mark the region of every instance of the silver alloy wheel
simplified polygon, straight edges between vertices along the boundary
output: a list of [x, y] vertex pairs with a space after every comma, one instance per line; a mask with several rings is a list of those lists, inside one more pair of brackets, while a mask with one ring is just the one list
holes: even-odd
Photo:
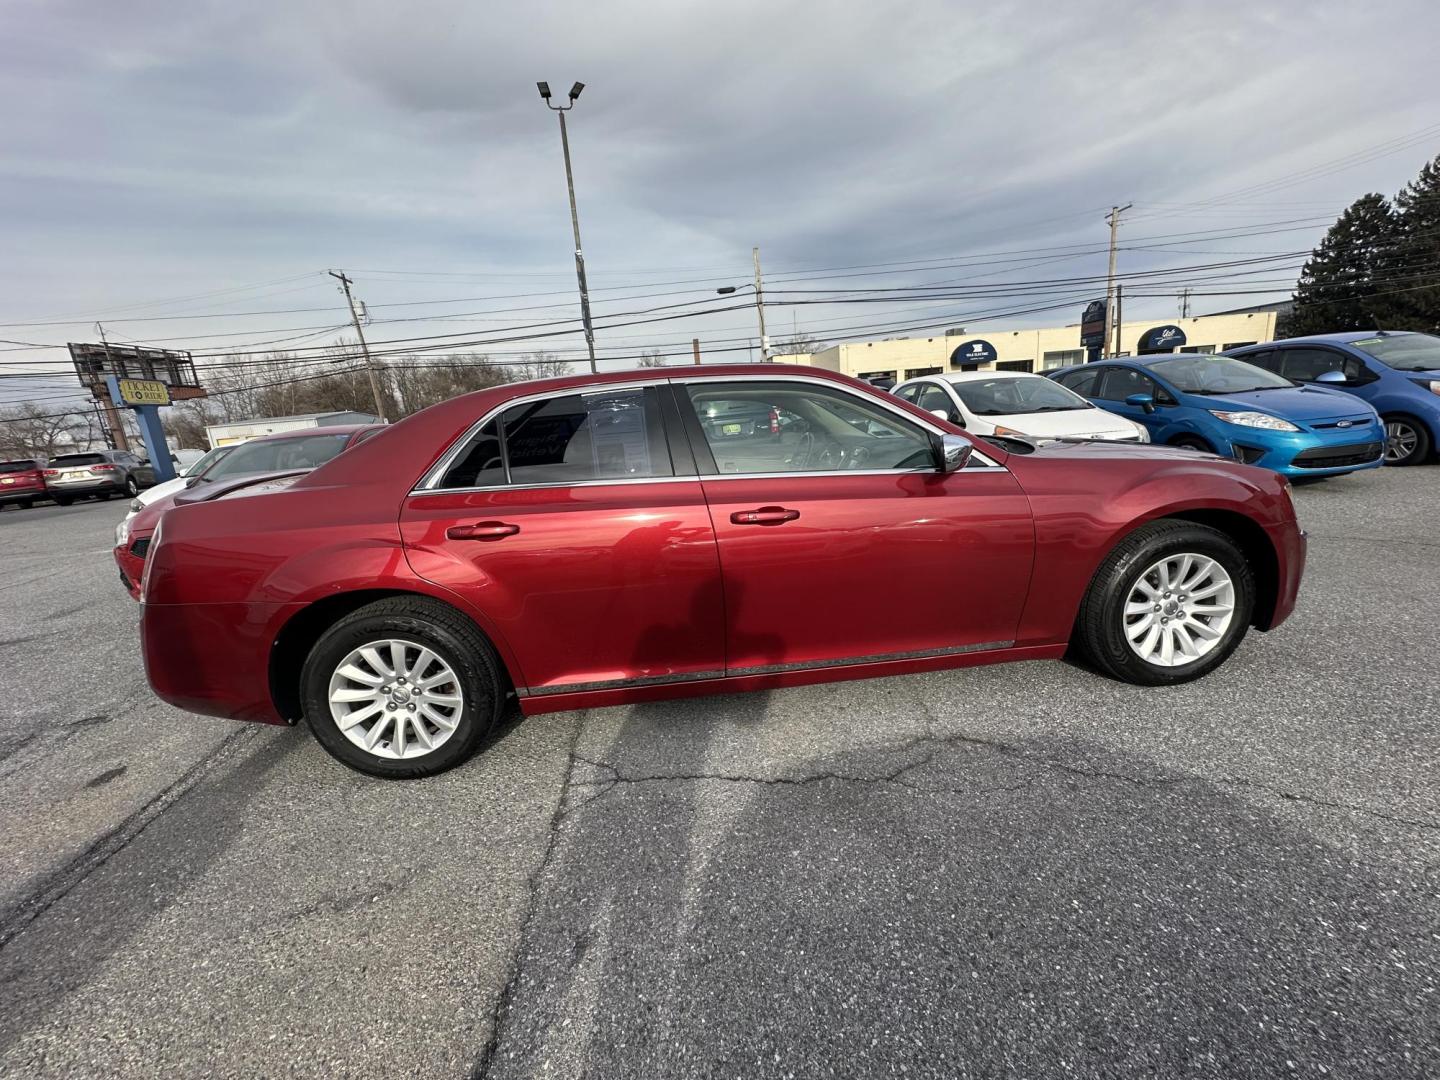
[[424, 756], [445, 743], [457, 729], [464, 707], [463, 691], [453, 670], [430, 648], [405, 639], [383, 639], [364, 644], [349, 653], [337, 665], [330, 680], [328, 693], [331, 715], [337, 727], [355, 746], [377, 757], [392, 760], [411, 760]]
[[1144, 661], [1163, 667], [1177, 667], [1192, 663], [1207, 655], [1222, 641], [1234, 615], [1235, 587], [1230, 575], [1218, 561], [1198, 553], [1179, 553], [1165, 556], [1140, 575], [1129, 592], [1123, 611], [1123, 631], [1132, 651]]
[[1385, 425], [1386, 432], [1385, 459], [1388, 463], [1406, 459], [1416, 451], [1419, 441], [1419, 434], [1412, 424], [1400, 420], [1386, 420]]

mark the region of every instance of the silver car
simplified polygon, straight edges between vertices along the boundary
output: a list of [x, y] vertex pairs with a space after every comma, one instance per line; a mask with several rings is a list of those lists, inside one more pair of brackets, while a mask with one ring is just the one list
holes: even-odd
[[117, 495], [135, 496], [142, 488], [151, 486], [155, 479], [153, 469], [134, 454], [124, 451], [104, 450], [59, 455], [51, 459], [44, 472], [48, 495], [62, 507], [79, 498], [91, 495], [105, 500]]

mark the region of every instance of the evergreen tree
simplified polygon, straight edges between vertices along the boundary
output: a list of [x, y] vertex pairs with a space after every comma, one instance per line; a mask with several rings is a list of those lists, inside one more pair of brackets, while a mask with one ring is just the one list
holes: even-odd
[[1395, 324], [1386, 328], [1413, 330], [1435, 334], [1440, 332], [1440, 156], [1423, 167], [1418, 177], [1397, 195], [1395, 202], [1399, 226], [1395, 248], [1394, 275], [1399, 279], [1390, 287], [1405, 290], [1394, 295]]
[[1397, 259], [1400, 226], [1394, 208], [1383, 196], [1369, 193], [1356, 201], [1336, 221], [1303, 267], [1294, 296], [1294, 308], [1281, 329], [1284, 337], [1372, 328], [1377, 324], [1394, 326], [1397, 295], [1388, 279], [1393, 277]]

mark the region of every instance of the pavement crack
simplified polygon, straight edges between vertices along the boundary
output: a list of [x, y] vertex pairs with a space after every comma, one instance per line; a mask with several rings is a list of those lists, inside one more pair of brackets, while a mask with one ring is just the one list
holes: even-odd
[[578, 756], [577, 749], [588, 711], [580, 711], [567, 751], [565, 767], [555, 805], [548, 824], [545, 848], [539, 861], [527, 877], [527, 902], [516, 933], [516, 943], [508, 977], [491, 1013], [491, 1029], [488, 1039], [469, 1075], [474, 1080], [484, 1080], [490, 1075], [506, 1021], [510, 1013], [523, 969], [523, 954], [527, 932], [538, 908], [542, 881], [553, 859], [566, 812], [566, 801], [572, 782], [572, 776]]
[[1257, 781], [1232, 777], [1216, 781], [1223, 785], [1248, 788], [1264, 792], [1282, 800], [1369, 816], [1389, 823], [1411, 828], [1431, 830], [1440, 829], [1440, 821], [1405, 817], [1362, 805], [1330, 800], [1303, 794]]
[[243, 742], [256, 737], [259, 731], [253, 727], [244, 727], [225, 737], [216, 748], [199, 760], [174, 781], [114, 828], [100, 837], [66, 864], [47, 875], [22, 899], [0, 918], [0, 949], [4, 948], [31, 923], [139, 837], [150, 824], [203, 780]]

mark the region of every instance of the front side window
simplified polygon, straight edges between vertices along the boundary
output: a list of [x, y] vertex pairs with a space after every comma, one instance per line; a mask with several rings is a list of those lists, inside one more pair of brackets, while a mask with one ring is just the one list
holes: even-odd
[[943, 389], [932, 384], [924, 388], [918, 400], [918, 406], [926, 411], [937, 412], [949, 418], [954, 418], [956, 413], [953, 403]]
[[1279, 353], [1281, 361], [1280, 372], [1289, 379], [1298, 382], [1313, 382], [1320, 374], [1330, 371], [1339, 371], [1348, 379], [1359, 377], [1361, 364], [1357, 358], [1348, 357], [1336, 350], [1323, 348], [1297, 347], [1284, 349]]
[[478, 431], [435, 483], [440, 490], [515, 485], [563, 485], [583, 482], [672, 476], [673, 472], [660, 415], [658, 392], [653, 388], [634, 388], [571, 394], [513, 405]]
[[914, 403], [918, 397], [923, 388], [923, 384], [911, 384], [899, 388], [895, 391], [895, 395], [908, 402]]
[[1235, 358], [1216, 355], [1198, 355], [1162, 360], [1150, 365], [1155, 373], [1168, 381], [1182, 392], [1200, 395], [1217, 395], [1269, 389], [1291, 388], [1293, 384], [1287, 379]]
[[1134, 369], [1126, 367], [1105, 368], [1105, 377], [1097, 392], [1091, 395], [1100, 400], [1123, 402], [1129, 397], [1136, 394], [1146, 394], [1158, 401], [1162, 395], [1157, 383], [1147, 375]]
[[1068, 372], [1056, 377], [1055, 381], [1083, 397], [1092, 398], [1096, 396], [1097, 385], [1101, 375], [1105, 369], [1087, 367], [1072, 372]]
[[932, 468], [934, 460], [928, 433], [881, 405], [837, 388], [794, 382], [729, 381], [685, 384], [699, 427], [719, 474], [755, 474]]

